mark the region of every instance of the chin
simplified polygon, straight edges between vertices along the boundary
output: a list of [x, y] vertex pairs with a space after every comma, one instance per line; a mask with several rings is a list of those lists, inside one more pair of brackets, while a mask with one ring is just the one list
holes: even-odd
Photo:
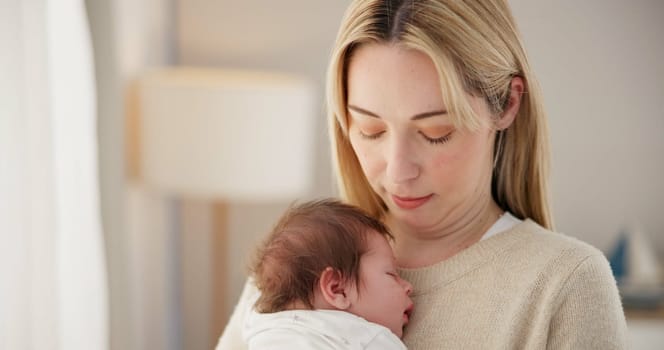
[[402, 330], [398, 331], [392, 330], [392, 331], [398, 338], [402, 339], [403, 337], [403, 332]]
[[426, 228], [432, 226], [429, 222], [431, 216], [423, 210], [416, 210], [406, 211], [396, 207], [393, 211], [391, 207], [391, 212], [394, 218], [398, 220], [401, 223], [408, 226], [421, 231], [426, 230]]

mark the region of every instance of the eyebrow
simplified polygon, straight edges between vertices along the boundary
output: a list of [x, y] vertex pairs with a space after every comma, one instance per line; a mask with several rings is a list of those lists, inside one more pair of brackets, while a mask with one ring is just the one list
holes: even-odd
[[[410, 118], [412, 120], [419, 120], [428, 118], [440, 115], [446, 115], [448, 110], [434, 110], [436, 111], [431, 111], [418, 114], [415, 115]], [[347, 108], [350, 110], [375, 118], [382, 119], [379, 115], [359, 107], [355, 106], [349, 104]]]

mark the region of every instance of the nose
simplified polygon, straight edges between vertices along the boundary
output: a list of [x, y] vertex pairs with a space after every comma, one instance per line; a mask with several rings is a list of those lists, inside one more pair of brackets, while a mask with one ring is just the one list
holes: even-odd
[[403, 279], [401, 279], [402, 284], [407, 295], [409, 296], [412, 292], [413, 288], [411, 284], [407, 281]]
[[418, 178], [420, 174], [420, 168], [416, 161], [416, 156], [409, 146], [407, 139], [403, 139], [393, 138], [386, 156], [386, 176], [389, 181], [394, 184], [403, 184]]

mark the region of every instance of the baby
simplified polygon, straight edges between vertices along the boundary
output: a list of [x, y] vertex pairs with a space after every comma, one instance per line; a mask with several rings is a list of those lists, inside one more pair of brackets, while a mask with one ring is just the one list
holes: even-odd
[[279, 221], [273, 231], [259, 249], [252, 267], [253, 280], [261, 293], [247, 318], [243, 328], [243, 336], [251, 349], [344, 349], [348, 348], [377, 349], [406, 349], [400, 339], [413, 307], [410, 297], [412, 286], [398, 275], [394, 256], [388, 242], [392, 237], [384, 225], [355, 207], [328, 199], [301, 204], [288, 210]]

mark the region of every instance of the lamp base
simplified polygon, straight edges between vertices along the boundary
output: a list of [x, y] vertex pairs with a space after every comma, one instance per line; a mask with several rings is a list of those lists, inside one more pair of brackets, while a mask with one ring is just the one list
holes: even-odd
[[229, 204], [224, 202], [211, 202], [186, 199], [181, 201], [180, 254], [180, 260], [182, 336], [183, 348], [188, 349], [214, 349], [229, 317], [229, 308], [227, 304], [229, 274], [227, 257], [228, 243], [228, 220]]
[[210, 344], [215, 346], [218, 339], [225, 327], [229, 317], [228, 296], [229, 292], [228, 287], [229, 275], [227, 253], [229, 246], [227, 230], [229, 226], [229, 207], [228, 203], [222, 202], [215, 202], [212, 206], [212, 215], [213, 225], [210, 249], [212, 268], [211, 280], [213, 280], [212, 309], [210, 328]]

